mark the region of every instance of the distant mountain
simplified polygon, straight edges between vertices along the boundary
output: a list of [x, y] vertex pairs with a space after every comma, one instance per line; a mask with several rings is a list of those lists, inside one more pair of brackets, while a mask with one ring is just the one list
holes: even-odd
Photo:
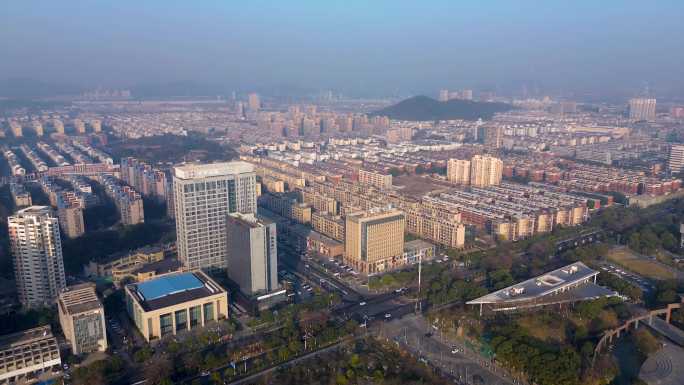
[[454, 99], [446, 102], [440, 102], [426, 96], [420, 95], [404, 100], [396, 104], [374, 112], [370, 115], [376, 115], [387, 116], [393, 119], [401, 120], [418, 121], [464, 119], [465, 120], [490, 119], [495, 113], [508, 111], [514, 108], [511, 104], [500, 103], [480, 102]]

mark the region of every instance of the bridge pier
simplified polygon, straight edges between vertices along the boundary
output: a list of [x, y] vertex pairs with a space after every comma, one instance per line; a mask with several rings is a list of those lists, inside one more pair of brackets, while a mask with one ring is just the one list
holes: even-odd
[[670, 324], [671, 318], [672, 308], [669, 304], [667, 307], [667, 310], [665, 320], [668, 324]]

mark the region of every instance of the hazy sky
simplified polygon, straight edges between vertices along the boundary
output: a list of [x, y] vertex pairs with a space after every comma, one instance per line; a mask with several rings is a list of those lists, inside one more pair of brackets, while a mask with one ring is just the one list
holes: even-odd
[[519, 87], [525, 83], [551, 89], [570, 91], [615, 88], [639, 89], [646, 81], [655, 89], [681, 89], [684, 82], [684, 1], [629, 0], [497, 1], [364, 0], [266, 1], [251, 0], [193, 1], [150, 0], [60, 1], [2, 0], [0, 6], [0, 78], [28, 77], [48, 81], [94, 86], [122, 86], [157, 82], [192, 81], [223, 84], [245, 88], [278, 85], [369, 91], [436, 92], [440, 87]]

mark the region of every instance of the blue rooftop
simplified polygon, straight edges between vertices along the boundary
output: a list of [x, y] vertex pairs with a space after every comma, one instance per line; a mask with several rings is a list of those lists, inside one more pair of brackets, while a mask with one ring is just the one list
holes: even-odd
[[157, 299], [169, 295], [194, 289], [202, 288], [205, 284], [192, 273], [182, 273], [168, 276], [163, 276], [149, 281], [143, 282], [137, 285], [138, 292], [143, 296], [145, 301]]

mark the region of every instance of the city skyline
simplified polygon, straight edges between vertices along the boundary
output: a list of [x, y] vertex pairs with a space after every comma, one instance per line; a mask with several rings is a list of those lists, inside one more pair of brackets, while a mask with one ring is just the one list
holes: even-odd
[[684, 374], [684, 81], [682, 77], [684, 4], [680, 1], [434, 0], [198, 2], [113, 2], [8, 0], [0, 13], [0, 300], [0, 385], [42, 384], [73, 385], [363, 384], [368, 385], [651, 385], [680, 384]]

